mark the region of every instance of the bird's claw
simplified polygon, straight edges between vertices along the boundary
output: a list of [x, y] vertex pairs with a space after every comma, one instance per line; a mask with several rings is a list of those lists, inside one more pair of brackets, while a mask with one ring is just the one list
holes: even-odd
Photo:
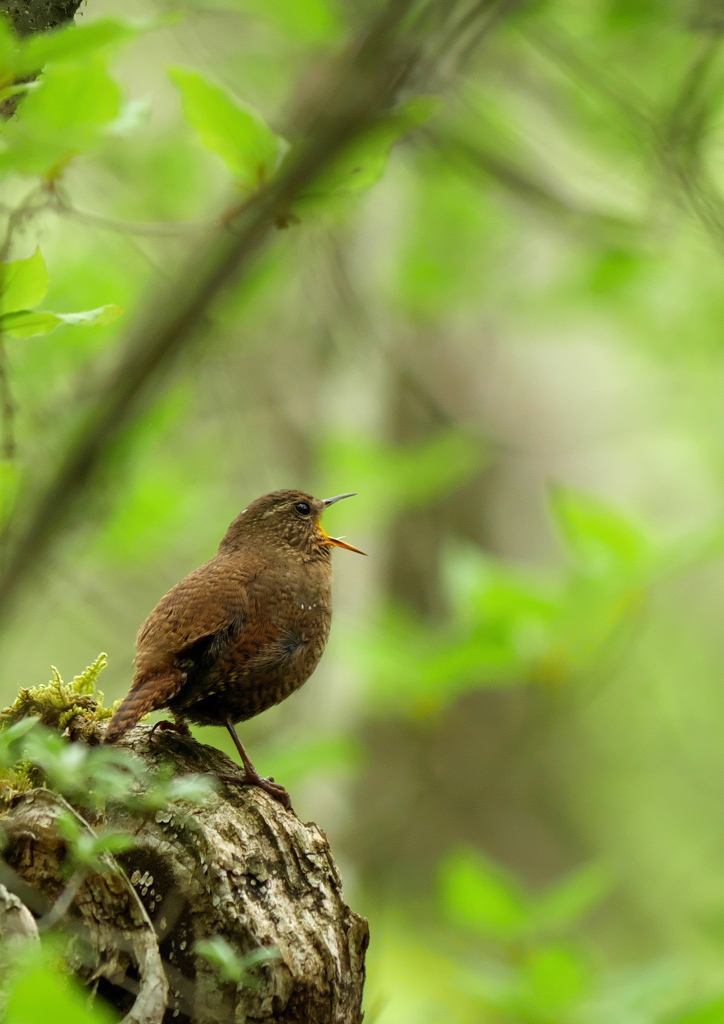
[[152, 738], [157, 730], [164, 731], [171, 731], [188, 738], [192, 737], [191, 731], [185, 723], [181, 722], [174, 722], [166, 720], [161, 720], [153, 725], [149, 734]]
[[292, 810], [291, 800], [287, 790], [284, 786], [275, 783], [273, 777], [266, 778], [259, 775], [248, 774], [228, 775], [219, 774], [217, 777], [222, 781], [235, 783], [239, 785], [254, 785], [262, 789], [279, 802], [287, 809]]
[[287, 790], [284, 786], [275, 783], [273, 777], [265, 778], [259, 777], [258, 781], [255, 783], [277, 800], [285, 807], [290, 810], [292, 809], [291, 800]]

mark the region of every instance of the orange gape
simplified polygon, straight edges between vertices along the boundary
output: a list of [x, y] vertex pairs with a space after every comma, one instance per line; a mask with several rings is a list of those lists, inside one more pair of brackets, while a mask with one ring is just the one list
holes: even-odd
[[116, 742], [148, 712], [169, 707], [176, 722], [160, 724], [187, 732], [186, 722], [227, 727], [243, 761], [245, 772], [234, 781], [259, 786], [290, 807], [287, 791], [272, 780], [259, 777], [233, 726], [284, 700], [310, 677], [323, 653], [331, 625], [332, 546], [364, 552], [326, 534], [319, 522], [323, 510], [349, 493], [321, 501], [297, 490], [281, 490], [264, 496], [251, 503], [229, 526], [216, 556], [183, 579], [164, 596], [138, 632], [133, 685], [108, 724], [104, 742]]

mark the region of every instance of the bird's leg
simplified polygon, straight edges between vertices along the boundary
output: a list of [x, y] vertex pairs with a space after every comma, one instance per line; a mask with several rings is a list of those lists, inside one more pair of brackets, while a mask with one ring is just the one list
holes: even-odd
[[256, 785], [263, 789], [289, 809], [291, 809], [291, 802], [287, 790], [282, 786], [274, 782], [273, 778], [264, 778], [259, 774], [239, 738], [231, 718], [227, 718], [224, 722], [238, 751], [243, 764], [245, 773], [243, 777], [233, 776], [220, 776], [223, 780], [236, 782], [243, 785]]

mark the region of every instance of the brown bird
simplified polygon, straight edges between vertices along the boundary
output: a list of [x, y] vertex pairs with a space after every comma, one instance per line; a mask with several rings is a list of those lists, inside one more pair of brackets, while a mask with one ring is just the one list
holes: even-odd
[[225, 725], [239, 752], [245, 772], [234, 781], [260, 786], [287, 806], [291, 805], [285, 788], [259, 775], [236, 733], [234, 724], [251, 718], [285, 699], [305, 682], [313, 672], [326, 646], [331, 624], [332, 546], [365, 553], [327, 534], [319, 523], [321, 514], [328, 507], [352, 493], [321, 500], [297, 490], [280, 490], [256, 499], [230, 525], [215, 556], [172, 588], [162, 599], [139, 630], [136, 643], [135, 674], [130, 691], [115, 712], [105, 733], [105, 742], [116, 742], [148, 712], [169, 707], [177, 724], [159, 723], [187, 733], [186, 720], [202, 725]]

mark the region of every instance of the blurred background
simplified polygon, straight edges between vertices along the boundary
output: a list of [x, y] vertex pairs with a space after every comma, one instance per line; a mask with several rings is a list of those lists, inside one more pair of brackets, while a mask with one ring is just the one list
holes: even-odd
[[[53, 663], [67, 679], [107, 651], [103, 688], [111, 701], [129, 688], [135, 632], [165, 590], [212, 554], [231, 519], [254, 497], [280, 487], [299, 487], [319, 496], [359, 492], [327, 513], [324, 526], [370, 554], [335, 553], [335, 624], [324, 662], [301, 692], [241, 729], [257, 766], [289, 787], [298, 813], [326, 830], [342, 869], [348, 901], [372, 923], [366, 1021], [383, 1024], [724, 1022], [724, 187], [724, 5], [715, 0], [543, 0], [508, 7], [493, 30], [449, 75], [443, 65], [428, 88], [442, 98], [433, 115], [398, 141], [377, 184], [281, 229], [251, 278], [213, 312], [202, 342], [132, 430], [0, 637], [0, 706], [48, 677]], [[284, 136], [297, 89], [356, 27], [366, 7], [338, 0], [129, 0], [87, 0], [76, 23], [111, 15], [149, 19], [110, 62], [127, 114], [63, 173], [66, 213], [44, 211], [13, 224], [10, 259], [26, 258], [40, 245], [50, 271], [49, 309], [85, 309], [118, 302], [126, 314], [110, 326], [66, 326], [46, 337], [6, 340], [8, 402], [0, 489], [7, 499], [23, 475], [42, 474], [131, 317], [191, 249], [196, 225], [219, 215], [232, 187], [229, 171], [186, 122], [168, 67], [192, 67], [256, 109]], [[5, 214], [29, 192], [28, 178], [16, 174], [4, 184]], [[198, 729], [200, 740], [228, 749], [222, 729]]]

